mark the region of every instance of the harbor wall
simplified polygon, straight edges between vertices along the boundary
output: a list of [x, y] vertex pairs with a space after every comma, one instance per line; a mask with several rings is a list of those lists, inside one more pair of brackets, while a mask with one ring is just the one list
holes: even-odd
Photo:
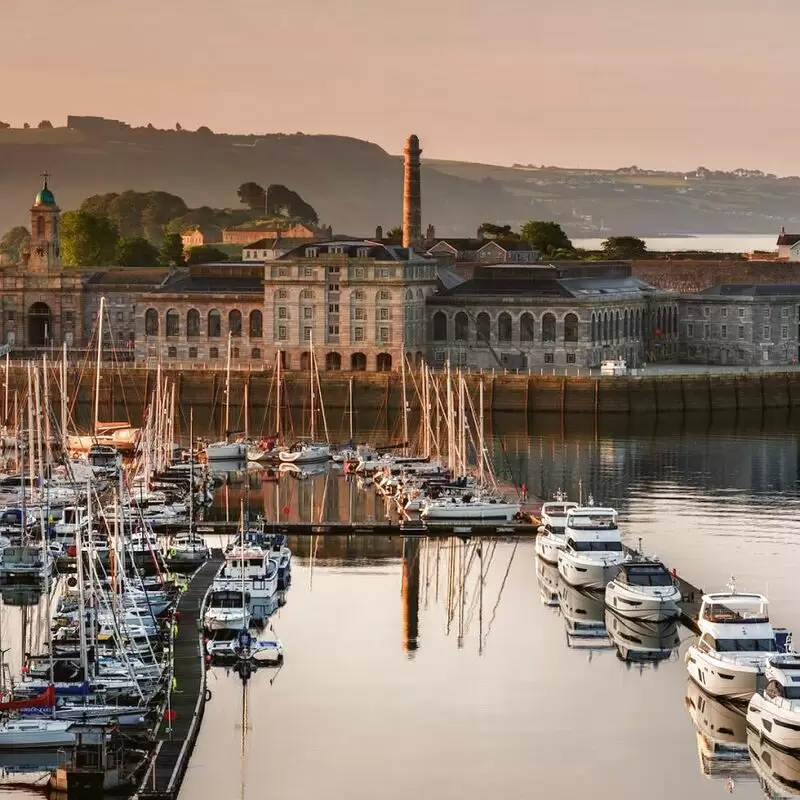
[[[800, 408], [800, 371], [758, 373], [662, 374], [631, 377], [571, 377], [489, 373], [465, 375], [466, 389], [477, 412], [480, 385], [483, 381], [485, 414], [526, 415], [539, 413], [628, 414], [749, 411]], [[320, 373], [320, 385], [329, 424], [338, 430], [347, 426], [351, 376], [354, 414], [355, 418], [398, 422], [402, 409], [402, 379], [398, 373]], [[100, 382], [100, 420], [129, 419], [137, 425], [156, 381], [156, 370], [128, 367], [114, 373], [110, 367]], [[202, 425], [224, 426], [225, 374], [222, 370], [166, 373], [175, 381], [176, 409], [188, 418], [188, 408], [195, 408]], [[236, 372], [231, 376], [230, 430], [243, 428], [243, 402], [247, 383], [250, 428], [254, 430], [268, 430], [275, 414], [275, 389], [272, 373]], [[91, 413], [95, 388], [95, 375], [91, 369], [69, 374], [69, 403], [85, 421]], [[293, 417], [309, 413], [309, 381], [307, 373], [288, 373], [283, 376], [284, 408], [289, 408]], [[11, 367], [9, 374], [9, 418], [13, 418], [13, 394], [23, 397], [27, 387], [27, 373], [24, 367]], [[60, 391], [55, 374], [49, 377], [50, 400], [55, 404], [60, 402]], [[415, 408], [416, 384], [410, 376], [406, 384], [411, 407]], [[439, 373], [440, 403], [446, 409], [445, 377]]]

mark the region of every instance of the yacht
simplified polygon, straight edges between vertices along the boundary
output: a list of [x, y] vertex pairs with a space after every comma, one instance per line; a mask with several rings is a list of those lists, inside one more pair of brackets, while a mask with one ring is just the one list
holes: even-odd
[[247, 446], [242, 442], [236, 442], [230, 443], [226, 441], [222, 441], [207, 445], [205, 449], [206, 457], [210, 460], [224, 461], [222, 460], [238, 461], [247, 458]]
[[279, 562], [277, 558], [272, 558], [270, 552], [257, 547], [244, 545], [246, 547], [236, 547], [226, 554], [226, 559], [213, 583], [213, 591], [229, 590], [241, 594], [243, 590], [249, 595], [252, 616], [260, 620], [265, 620], [271, 608], [271, 600], [278, 591]]
[[203, 537], [197, 534], [187, 533], [176, 536], [172, 541], [167, 551], [166, 562], [170, 569], [181, 568], [192, 568], [197, 567], [206, 561], [210, 556], [210, 550]]
[[759, 594], [737, 592], [733, 586], [729, 591], [703, 595], [698, 624], [700, 632], [699, 640], [687, 649], [685, 661], [689, 674], [708, 694], [747, 702], [756, 691], [759, 677], [763, 675], [767, 659], [777, 652], [775, 633], [770, 623], [767, 598]]
[[565, 528], [566, 546], [558, 552], [558, 568], [562, 579], [571, 585], [590, 590], [604, 590], [608, 582], [613, 579], [626, 556], [617, 524], [617, 513], [615, 509], [588, 505], [568, 510]]
[[423, 504], [421, 518], [426, 521], [431, 522], [458, 520], [511, 522], [520, 511], [521, 505], [517, 502], [510, 502], [501, 497], [485, 496], [476, 490], [475, 492], [466, 491], [462, 494], [456, 494], [427, 499]]
[[331, 449], [329, 444], [317, 444], [301, 442], [297, 442], [286, 450], [281, 450], [278, 454], [279, 460], [284, 463], [301, 464], [319, 463], [327, 461], [331, 459]]
[[540, 591], [541, 601], [543, 605], [551, 607], [559, 607], [559, 575], [557, 567], [540, 557], [536, 559], [536, 570]]
[[747, 713], [747, 725], [758, 733], [760, 737], [767, 739], [777, 746], [791, 751], [800, 751], [800, 654], [789, 653], [772, 656], [768, 659], [765, 670], [766, 683], [762, 691], [754, 693], [750, 700]]
[[605, 618], [606, 628], [616, 649], [619, 659], [629, 664], [650, 665], [656, 666], [659, 662], [671, 660], [677, 656], [680, 640], [677, 619], [655, 622], [622, 618], [606, 607]]
[[232, 630], [236, 631], [249, 627], [250, 619], [249, 603], [250, 599], [247, 593], [239, 589], [235, 591], [227, 589], [217, 590], [212, 589], [205, 607], [203, 618], [204, 627], [209, 631]]
[[538, 556], [549, 563], [557, 564], [559, 550], [563, 549], [566, 543], [566, 535], [565, 531], [567, 514], [570, 509], [579, 507], [577, 503], [566, 501], [566, 496], [559, 491], [555, 496], [554, 500], [543, 504], [541, 512], [541, 521], [535, 543], [535, 549]]
[[53, 556], [48, 552], [43, 554], [41, 546], [35, 545], [7, 546], [0, 554], [0, 577], [27, 578], [31, 580], [45, 579], [51, 574], [53, 566]]
[[0, 750], [19, 749], [53, 748], [74, 743], [75, 736], [72, 730], [73, 722], [68, 720], [16, 718], [10, 718], [0, 724]]
[[597, 596], [561, 582], [559, 586], [559, 602], [566, 629], [567, 644], [569, 648], [592, 651], [608, 650], [613, 647], [606, 628], [602, 600]]
[[681, 612], [681, 593], [669, 571], [660, 561], [640, 558], [634, 558], [623, 563], [616, 575], [607, 585], [605, 591], [605, 604], [619, 616], [653, 622], [678, 619]]

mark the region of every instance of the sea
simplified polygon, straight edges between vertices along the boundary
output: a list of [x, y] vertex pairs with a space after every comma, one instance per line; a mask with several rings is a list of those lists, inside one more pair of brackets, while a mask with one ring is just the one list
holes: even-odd
[[[427, 798], [445, 800], [606, 798], [610, 800], [800, 796], [800, 760], [748, 736], [742, 714], [703, 694], [687, 677], [683, 656], [694, 635], [681, 627], [655, 645], [645, 632], [606, 618], [602, 603], [558, 583], [557, 571], [537, 563], [531, 537], [492, 541], [349, 536], [293, 538], [293, 579], [284, 604], [269, 620], [286, 653], [282, 667], [260, 668], [245, 681], [234, 671], [212, 667], [208, 680], [211, 696], [180, 796], [184, 800], [223, 798], [298, 800], [319, 797], [352, 800]], [[774, 623], [799, 631], [798, 572], [800, 565], [800, 417], [784, 411], [754, 415], [563, 417], [536, 416], [525, 425], [496, 423], [489, 444], [499, 481], [511, 490], [525, 482], [530, 498], [548, 499], [556, 492], [618, 508], [624, 541], [657, 556], [700, 589], [716, 590], [733, 581], [738, 588], [767, 593]], [[266, 472], [229, 470], [216, 497], [212, 517], [237, 519], [242, 503], [266, 518], [380, 520], [387, 515], [382, 500], [336, 470], [270, 481]], [[20, 648], [24, 612], [30, 624], [42, 608], [1, 607], [2, 647]], [[570, 619], [596, 623], [606, 633], [589, 639], [570, 636]], [[663, 650], [661, 660], [649, 660], [642, 652], [653, 645]], [[38, 790], [24, 789], [13, 797], [42, 797]], [[560, 605], [546, 604], [555, 593]]]
[[[648, 250], [658, 252], [692, 251], [746, 253], [756, 251], [777, 251], [777, 233], [771, 234], [703, 234], [680, 236], [644, 237]], [[578, 238], [572, 240], [575, 247], [591, 250], [600, 250], [606, 237], [598, 238]]]

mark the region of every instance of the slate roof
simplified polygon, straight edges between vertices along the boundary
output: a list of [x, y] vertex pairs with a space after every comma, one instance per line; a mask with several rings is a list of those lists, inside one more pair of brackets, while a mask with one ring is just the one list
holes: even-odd
[[92, 273], [85, 279], [85, 285], [89, 287], [98, 286], [118, 286], [149, 285], [154, 287], [158, 285], [169, 275], [170, 269], [166, 267], [118, 267], [114, 268], [102, 269]]
[[800, 242], [800, 234], [789, 234], [783, 233], [778, 236], [777, 243], [778, 246], [791, 246], [799, 242]]
[[800, 296], [800, 284], [719, 284], [696, 293], [700, 296], [737, 297], [759, 297], [782, 296]]
[[[233, 295], [246, 294], [253, 294], [262, 295], [264, 290], [263, 278], [251, 275], [225, 274], [225, 268], [232, 265], [228, 261], [212, 265], [201, 265], [205, 267], [211, 266], [220, 268], [218, 272], [195, 272], [183, 270], [174, 273], [170, 278], [153, 290], [158, 293], [174, 294], [178, 293], [195, 294], [229, 294]], [[252, 266], [252, 261], [249, 265], [245, 262], [245, 266]], [[241, 264], [233, 266], [244, 266]]]
[[250, 244], [239, 246], [243, 250], [268, 250], [290, 248], [312, 243], [316, 241], [314, 238], [297, 238], [275, 237], [270, 237], [262, 239]]
[[[334, 239], [326, 241], [315, 241], [311, 243], [301, 245], [282, 255], [277, 260], [287, 261], [305, 257], [305, 247], [312, 246], [317, 249], [320, 255], [331, 254], [331, 248], [335, 247], [344, 251], [340, 254], [352, 258], [357, 258], [359, 249], [368, 248], [367, 257], [380, 261], [387, 261], [404, 262], [408, 261], [410, 252], [408, 248], [384, 243], [374, 240], [355, 239], [351, 240], [341, 239]], [[428, 260], [423, 253], [414, 251], [417, 260]]]

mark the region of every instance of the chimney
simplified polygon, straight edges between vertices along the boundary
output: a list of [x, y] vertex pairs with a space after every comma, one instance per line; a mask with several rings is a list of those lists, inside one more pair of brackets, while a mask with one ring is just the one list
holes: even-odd
[[781, 226], [780, 233], [781, 235], [785, 235], [785, 226]]
[[375, 236], [376, 240], [381, 241], [383, 240], [383, 229], [381, 225], [378, 225], [375, 230]]
[[407, 138], [404, 153], [403, 217], [403, 247], [410, 247], [414, 245], [421, 245], [422, 232], [421, 227], [421, 192], [420, 159], [421, 151], [418, 137], [413, 134]]
[[430, 241], [435, 239], [435, 229], [433, 225], [429, 224], [426, 231], [426, 240]]

